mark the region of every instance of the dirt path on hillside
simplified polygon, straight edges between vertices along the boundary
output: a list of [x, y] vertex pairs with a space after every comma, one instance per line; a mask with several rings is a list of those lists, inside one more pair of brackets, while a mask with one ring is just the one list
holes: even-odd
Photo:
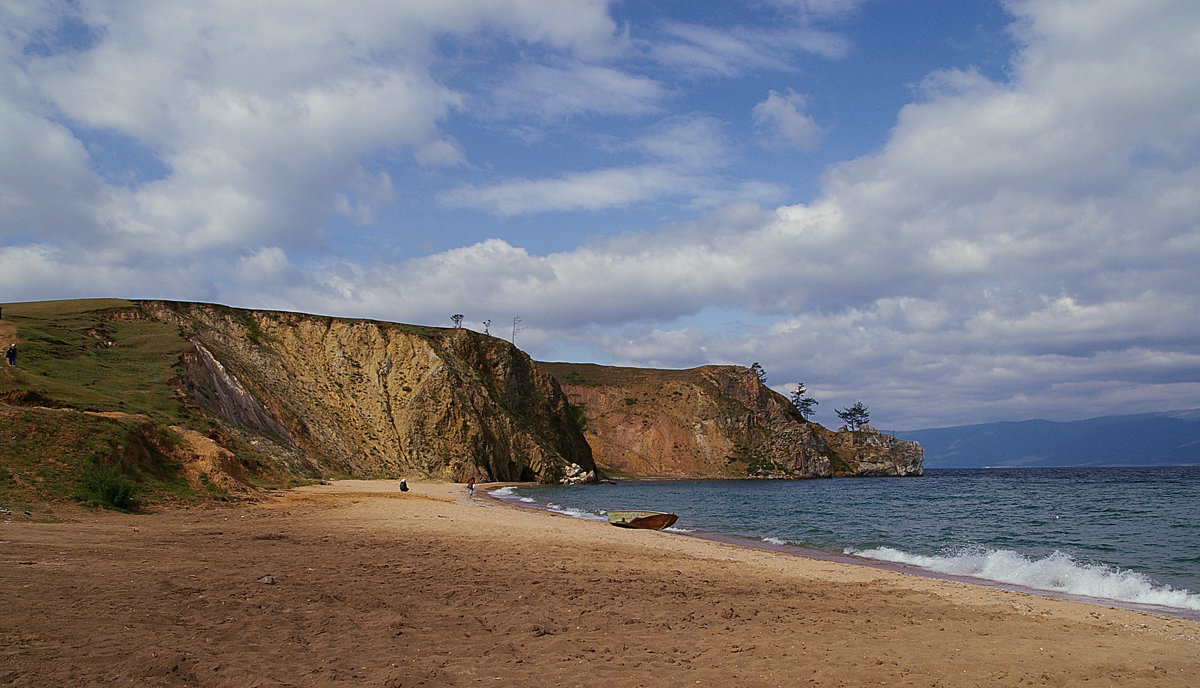
[[0, 320], [0, 349], [7, 350], [8, 346], [13, 343], [18, 343], [17, 330], [14, 324], [6, 320]]

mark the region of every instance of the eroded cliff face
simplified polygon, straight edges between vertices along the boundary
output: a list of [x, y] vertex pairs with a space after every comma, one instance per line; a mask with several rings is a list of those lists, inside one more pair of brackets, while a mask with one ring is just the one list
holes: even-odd
[[702, 478], [766, 477], [795, 478], [846, 476], [907, 476], [923, 474], [923, 454], [919, 445], [865, 428], [858, 431], [832, 431], [803, 419], [787, 399], [761, 384], [752, 370], [738, 366], [707, 366], [683, 371], [622, 368], [580, 364], [538, 363], [555, 376], [585, 422], [584, 431], [599, 469], [622, 475]]
[[622, 368], [577, 364], [536, 364], [508, 342], [464, 329], [434, 328], [291, 313], [250, 311], [206, 304], [148, 301], [138, 304], [143, 316], [178, 325], [194, 349], [183, 357], [180, 388], [189, 398], [291, 474], [311, 476], [394, 477], [422, 475], [459, 481], [594, 482], [597, 468], [623, 475], [687, 477], [755, 477], [902, 476], [923, 474], [921, 446], [873, 430], [833, 431], [804, 420], [785, 398], [761, 384], [751, 369], [738, 366], [709, 366], [681, 371]]
[[559, 482], [568, 479], [582, 482], [596, 479], [591, 451], [568, 410], [566, 398], [553, 378], [535, 366], [524, 353], [504, 341], [464, 329], [440, 329], [289, 313], [248, 311], [206, 304], [149, 301], [139, 304], [146, 315], [179, 325], [196, 347], [185, 359], [182, 389], [206, 411], [237, 430], [292, 471], [306, 475], [342, 474], [354, 477], [398, 477], [416, 474], [454, 480]]

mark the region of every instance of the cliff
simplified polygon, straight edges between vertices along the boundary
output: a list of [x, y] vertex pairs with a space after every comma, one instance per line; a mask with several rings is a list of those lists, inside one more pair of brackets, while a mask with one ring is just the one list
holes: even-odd
[[258, 488], [333, 477], [381, 478], [424, 477], [465, 481], [593, 482], [598, 464], [616, 474], [688, 477], [796, 477], [921, 474], [921, 446], [872, 431], [834, 432], [804, 420], [784, 398], [762, 385], [748, 368], [714, 365], [681, 372], [566, 364], [536, 364], [508, 342], [464, 329], [435, 328], [292, 313], [251, 311], [198, 303], [96, 299], [4, 305], [3, 335], [21, 345], [18, 367], [0, 366], [0, 432], [11, 440], [0, 447], [0, 503], [67, 497], [124, 508], [136, 501], [187, 501], [247, 496]]
[[583, 421], [584, 432], [600, 470], [622, 475], [703, 478], [765, 477], [776, 478], [803, 478], [845, 476], [910, 476], [923, 474], [923, 455], [920, 445], [870, 429], [832, 431], [804, 419], [787, 399], [762, 384], [751, 369], [738, 366], [707, 366], [686, 370], [655, 370], [562, 363], [537, 364], [555, 376]]
[[140, 303], [141, 314], [179, 326], [194, 347], [181, 360], [181, 389], [203, 410], [244, 435], [296, 473], [308, 475], [341, 474], [357, 477], [399, 477], [413, 473], [452, 480], [561, 482], [595, 480], [594, 467], [589, 448], [569, 412], [566, 399], [553, 378], [536, 367], [526, 355], [505, 341], [463, 329], [428, 328], [290, 313], [249, 311], [204, 304], [149, 301]]

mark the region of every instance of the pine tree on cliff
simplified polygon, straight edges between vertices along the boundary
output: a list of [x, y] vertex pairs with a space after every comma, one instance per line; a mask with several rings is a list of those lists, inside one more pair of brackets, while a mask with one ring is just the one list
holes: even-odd
[[766, 385], [767, 383], [767, 376], [762, 366], [757, 361], [752, 364], [751, 369], [755, 374], [761, 384]]
[[859, 430], [862, 426], [867, 424], [869, 419], [869, 412], [866, 406], [860, 400], [853, 405], [843, 410], [835, 410], [836, 414], [845, 424], [848, 429], [854, 431]]
[[812, 397], [806, 396], [807, 392], [805, 385], [799, 382], [796, 389], [791, 395], [790, 400], [800, 413], [802, 417], [807, 421], [814, 412], [814, 407], [820, 403]]

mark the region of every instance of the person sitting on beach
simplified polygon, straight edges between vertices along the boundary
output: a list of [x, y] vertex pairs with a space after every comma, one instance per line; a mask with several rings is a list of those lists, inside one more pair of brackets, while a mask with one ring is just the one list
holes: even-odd
[[401, 492], [406, 492], [410, 490], [407, 484], [406, 479], [401, 479], [399, 488]]

